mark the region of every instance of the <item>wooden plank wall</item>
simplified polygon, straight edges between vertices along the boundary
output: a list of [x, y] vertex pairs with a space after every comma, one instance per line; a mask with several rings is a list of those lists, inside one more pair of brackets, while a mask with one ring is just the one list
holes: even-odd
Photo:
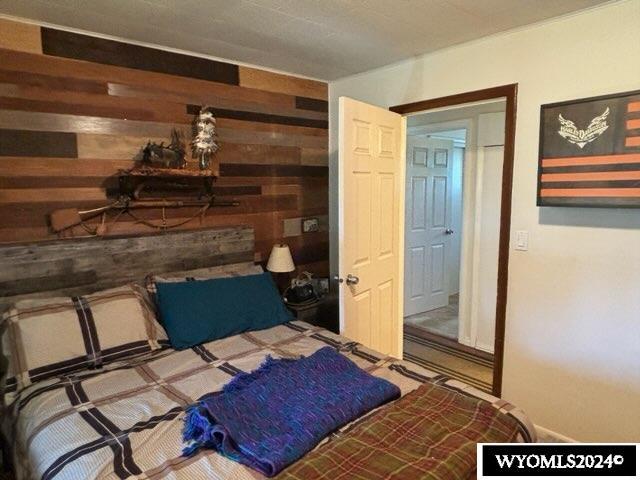
[[[297, 266], [322, 275], [328, 275], [328, 124], [326, 83], [205, 59], [0, 19], [0, 212], [0, 243], [56, 239], [48, 224], [47, 213], [59, 208], [91, 208], [105, 203], [107, 189], [115, 187], [117, 169], [130, 167], [141, 146], [149, 140], [168, 141], [172, 126], [182, 130], [189, 140], [193, 115], [204, 104], [215, 106], [221, 147], [218, 156], [221, 172], [215, 188], [220, 200], [239, 200], [240, 206], [211, 209], [204, 219], [185, 224], [184, 229], [244, 224], [255, 228], [256, 250], [264, 262], [273, 244], [283, 240], [291, 246]], [[116, 236], [152, 233], [151, 229], [125, 216], [109, 227], [108, 235]], [[301, 234], [299, 225], [302, 218], [319, 218], [321, 232]], [[166, 210], [168, 222], [192, 216], [193, 209]], [[161, 211], [138, 211], [146, 219], [160, 219]]]
[[22, 244], [0, 245], [0, 308], [22, 298], [81, 295], [133, 282], [143, 283], [147, 274], [201, 270], [208, 272], [219, 270], [218, 266], [241, 263], [252, 263], [254, 254], [254, 229], [246, 227], [226, 227], [189, 231], [175, 231], [129, 238], [88, 238], [72, 241], [62, 240]]

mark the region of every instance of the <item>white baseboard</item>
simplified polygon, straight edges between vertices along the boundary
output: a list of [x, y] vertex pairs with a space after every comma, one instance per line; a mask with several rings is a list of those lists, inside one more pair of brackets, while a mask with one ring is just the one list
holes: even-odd
[[[534, 425], [539, 437], [544, 437], [552, 442], [561, 443], [577, 443], [576, 440], [569, 437], [556, 432], [545, 428], [538, 425]], [[540, 441], [540, 438], [537, 440]], [[549, 443], [549, 441], [546, 442]]]

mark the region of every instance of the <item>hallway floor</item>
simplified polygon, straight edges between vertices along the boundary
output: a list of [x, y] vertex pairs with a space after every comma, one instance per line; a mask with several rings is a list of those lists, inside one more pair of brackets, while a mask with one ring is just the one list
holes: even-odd
[[431, 333], [447, 337], [457, 341], [458, 337], [458, 325], [459, 295], [455, 294], [449, 297], [449, 305], [433, 310], [412, 315], [404, 318], [404, 322], [425, 330]]
[[493, 381], [493, 361], [481, 356], [466, 352], [417, 336], [405, 331], [404, 336], [404, 359], [420, 365], [430, 370], [461, 381], [487, 392], [491, 392]]

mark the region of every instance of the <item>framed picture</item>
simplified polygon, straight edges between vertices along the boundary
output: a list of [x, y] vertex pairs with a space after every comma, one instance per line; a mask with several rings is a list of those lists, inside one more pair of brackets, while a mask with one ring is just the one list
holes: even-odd
[[640, 207], [640, 90], [629, 92], [541, 105], [537, 206], [612, 207]]

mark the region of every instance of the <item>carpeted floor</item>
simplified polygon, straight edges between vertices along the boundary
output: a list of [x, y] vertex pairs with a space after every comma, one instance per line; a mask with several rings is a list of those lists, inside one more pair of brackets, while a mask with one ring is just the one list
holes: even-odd
[[428, 369], [459, 380], [476, 387], [484, 391], [491, 392], [493, 380], [493, 361], [440, 344], [405, 332], [404, 337], [404, 359], [418, 364]]
[[450, 295], [448, 305], [437, 309], [412, 315], [404, 318], [404, 322], [410, 324], [434, 334], [444, 336], [453, 339], [458, 339], [458, 328], [459, 294]]

